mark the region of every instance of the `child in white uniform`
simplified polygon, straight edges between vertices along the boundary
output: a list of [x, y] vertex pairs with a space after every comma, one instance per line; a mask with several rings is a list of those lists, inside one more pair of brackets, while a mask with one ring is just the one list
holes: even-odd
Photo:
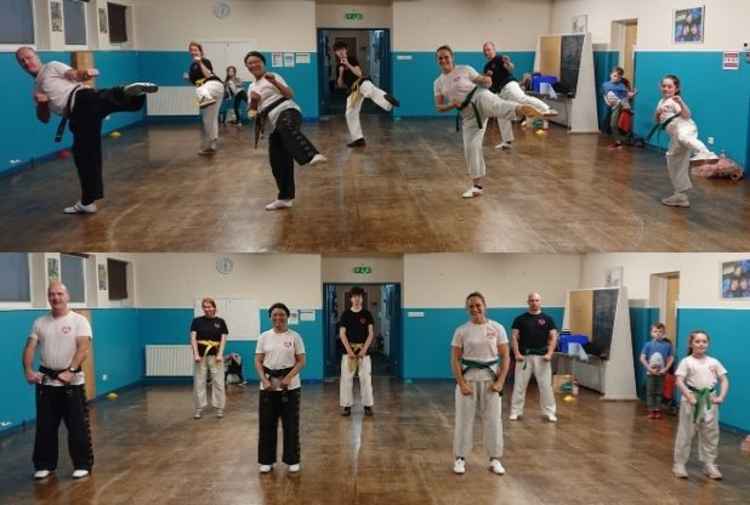
[[[709, 343], [709, 335], [704, 331], [696, 330], [689, 335], [688, 356], [681, 361], [675, 373], [677, 385], [682, 393], [680, 405], [678, 430], [675, 442], [673, 474], [679, 478], [687, 478], [686, 465], [689, 459], [693, 437], [698, 432], [699, 458], [704, 465], [704, 472], [709, 478], [717, 480], [723, 478], [715, 462], [718, 453], [719, 433], [719, 406], [726, 397], [729, 387], [726, 370], [720, 362], [706, 354]], [[717, 395], [716, 385], [720, 383], [720, 390]]]
[[[655, 114], [656, 122], [662, 125], [671, 138], [671, 142], [666, 155], [668, 172], [674, 189], [673, 194], [661, 200], [664, 205], [675, 207], [690, 207], [687, 193], [692, 187], [689, 170], [691, 162], [702, 161], [718, 161], [718, 156], [709, 150], [698, 138], [698, 130], [689, 108], [680, 95], [681, 91], [679, 77], [672, 75], [667, 75], [662, 79], [661, 88], [663, 97], [658, 103]], [[691, 158], [691, 152], [695, 153]]]

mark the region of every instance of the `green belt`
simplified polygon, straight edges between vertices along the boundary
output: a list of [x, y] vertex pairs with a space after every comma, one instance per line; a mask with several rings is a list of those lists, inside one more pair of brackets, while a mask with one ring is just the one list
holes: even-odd
[[[533, 355], [538, 356], [542, 356], [546, 355], [548, 351], [548, 347], [540, 347], [536, 348], [527, 348], [523, 354], [525, 356]], [[524, 364], [522, 368], [523, 370], [527, 369], [528, 362], [524, 359]]]
[[693, 422], [696, 423], [703, 417], [704, 412], [710, 411], [712, 407], [711, 394], [714, 390], [714, 386], [700, 389], [687, 385], [688, 389], [696, 395], [696, 403], [693, 412]]
[[665, 122], [655, 124], [649, 132], [645, 138], [645, 142], [648, 143], [653, 135], [660, 130], [665, 130], [668, 125], [682, 114], [676, 114], [663, 121]]
[[[481, 130], [483, 127], [483, 122], [480, 115], [479, 110], [475, 103], [471, 102], [474, 95], [479, 88], [477, 85], [466, 97], [457, 110], [462, 111], [471, 104], [476, 119], [478, 128]], [[456, 131], [459, 131], [460, 118], [461, 118], [460, 114], [456, 116]]]

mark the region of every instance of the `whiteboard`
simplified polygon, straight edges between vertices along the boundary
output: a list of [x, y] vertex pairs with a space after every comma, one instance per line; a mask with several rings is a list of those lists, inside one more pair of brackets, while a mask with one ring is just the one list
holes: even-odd
[[204, 56], [211, 61], [215, 75], [224, 80], [226, 76], [226, 68], [231, 65], [236, 66], [238, 77], [244, 82], [251, 81], [251, 75], [244, 64], [244, 57], [250, 50], [257, 50], [256, 41], [253, 39], [242, 41], [201, 41], [204, 51]]
[[[215, 298], [217, 310], [216, 315], [225, 320], [229, 331], [228, 340], [233, 341], [253, 341], [258, 339], [260, 332], [259, 309], [257, 304], [254, 300], [235, 298]], [[196, 298], [194, 301], [194, 313], [195, 317], [199, 317], [203, 315], [201, 304], [202, 298]]]

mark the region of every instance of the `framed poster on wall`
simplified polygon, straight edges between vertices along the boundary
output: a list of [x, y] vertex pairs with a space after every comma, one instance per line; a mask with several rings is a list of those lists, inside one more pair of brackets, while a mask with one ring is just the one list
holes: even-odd
[[51, 32], [63, 32], [62, 3], [57, 1], [51, 1], [50, 4], [50, 12]]
[[673, 39], [674, 43], [704, 43], [704, 37], [705, 6], [690, 8], [674, 10], [673, 29]]
[[721, 268], [721, 298], [724, 299], [750, 298], [750, 259], [727, 262], [723, 262]]

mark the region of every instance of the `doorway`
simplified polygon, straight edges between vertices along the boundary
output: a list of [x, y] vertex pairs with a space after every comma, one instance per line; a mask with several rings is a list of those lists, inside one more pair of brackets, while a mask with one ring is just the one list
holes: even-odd
[[678, 347], [678, 314], [680, 283], [680, 276], [679, 272], [656, 273], [651, 276], [651, 306], [658, 307], [659, 313], [659, 321], [665, 324], [666, 328], [666, 336], [672, 343], [676, 350]]
[[[318, 37], [319, 105], [321, 115], [344, 114], [347, 95], [346, 90], [336, 88], [336, 76], [337, 62], [332, 47], [338, 40], [346, 43], [350, 54], [356, 54], [364, 75], [368, 76], [375, 85], [388, 93], [392, 92], [391, 77], [390, 29], [328, 29], [320, 28], [317, 32]], [[369, 113], [388, 114], [369, 100], [365, 100], [362, 109], [362, 113]]]
[[383, 376], [402, 377], [401, 303], [401, 285], [393, 283], [365, 284], [347, 284], [331, 283], [323, 285], [324, 295], [324, 338], [325, 378], [339, 377], [342, 349], [339, 338], [338, 323], [342, 313], [351, 306], [349, 293], [355, 285], [361, 287], [365, 292], [363, 299], [363, 307], [370, 311], [374, 320], [374, 340], [371, 346], [372, 376]]
[[617, 50], [619, 54], [619, 65], [623, 68], [625, 78], [629, 80], [633, 88], [635, 88], [636, 68], [635, 62], [638, 30], [638, 23], [637, 19], [628, 19], [626, 20], [613, 21], [612, 26], [612, 49]]

